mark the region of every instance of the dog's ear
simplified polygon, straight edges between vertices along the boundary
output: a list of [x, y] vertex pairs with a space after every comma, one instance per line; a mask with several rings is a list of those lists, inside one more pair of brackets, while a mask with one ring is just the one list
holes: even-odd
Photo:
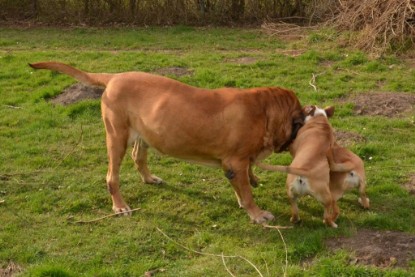
[[303, 111], [305, 116], [313, 116], [316, 109], [316, 106], [312, 105], [308, 106], [304, 106], [303, 108]]
[[335, 109], [334, 106], [331, 106], [327, 107], [324, 109], [328, 118], [332, 117], [334, 114]]

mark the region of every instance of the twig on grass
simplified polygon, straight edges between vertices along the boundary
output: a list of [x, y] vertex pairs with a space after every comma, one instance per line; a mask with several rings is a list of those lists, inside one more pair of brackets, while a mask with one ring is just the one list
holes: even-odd
[[309, 85], [313, 87], [314, 91], [317, 91], [316, 81], [316, 77], [317, 77], [324, 74], [326, 72], [321, 72], [323, 73], [316, 74], [312, 73], [312, 77], [309, 82]]
[[281, 229], [290, 229], [294, 227], [290, 226], [273, 226], [265, 224], [263, 224], [263, 227], [266, 228], [276, 229], [278, 232], [281, 238], [284, 245], [285, 253], [285, 268], [283, 268], [284, 276], [284, 277], [287, 276], [288, 262], [288, 252], [286, 243], [282, 234], [280, 230]]
[[142, 209], [140, 208], [137, 208], [127, 211], [120, 212], [107, 215], [91, 220], [85, 221], [82, 220], [74, 222], [75, 224], [79, 224], [92, 223], [99, 221], [103, 219], [119, 215], [132, 212], [135, 211]]
[[292, 226], [286, 226], [274, 225], [263, 224], [261, 225], [265, 228], [276, 229], [278, 230], [283, 229], [291, 229], [294, 227]]
[[[174, 240], [161, 230], [160, 228], [156, 227], [157, 231], [158, 231], [169, 240], [182, 248], [194, 253], [201, 255], [217, 257], [222, 258], [222, 260], [225, 258], [238, 258], [243, 260], [250, 264], [257, 272], [259, 275], [259, 276], [263, 277], [262, 273], [259, 270], [253, 263], [246, 258], [242, 256], [236, 255], [223, 255], [223, 252], [221, 255], [217, 254], [210, 253], [206, 253], [191, 249], [182, 244], [179, 243]], [[225, 263], [225, 267], [227, 268], [226, 265]]]
[[80, 144], [82, 143], [83, 139], [83, 128], [81, 124], [81, 133], [79, 137], [78, 141], [73, 147], [66, 155], [66, 156], [57, 163], [52, 169], [55, 169], [59, 167], [69, 156], [73, 154]]
[[221, 254], [223, 264], [228, 273], [232, 276], [235, 277], [235, 276], [229, 269], [226, 264], [226, 262], [222, 251], [222, 256]]
[[315, 84], [315, 75], [316, 74], [312, 73], [312, 77], [310, 81], [309, 80], [309, 85], [313, 87], [314, 91], [317, 91], [317, 88]]
[[10, 105], [3, 105], [4, 107], [14, 109], [24, 109], [22, 107]]
[[164, 272], [167, 270], [163, 268], [159, 268], [161, 269], [156, 269], [145, 272], [144, 276], [147, 277], [151, 277], [160, 272]]

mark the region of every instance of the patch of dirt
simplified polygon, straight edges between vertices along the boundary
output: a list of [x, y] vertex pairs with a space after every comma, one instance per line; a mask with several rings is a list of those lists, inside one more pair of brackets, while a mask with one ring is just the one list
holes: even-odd
[[410, 194], [415, 196], [415, 174], [411, 175], [408, 181], [404, 186], [408, 191]]
[[415, 94], [397, 93], [369, 93], [367, 94], [360, 94], [353, 98], [348, 100], [352, 101], [355, 105], [355, 113], [358, 115], [379, 115], [389, 117], [397, 117], [402, 116], [402, 114], [408, 113], [414, 110], [413, 106], [415, 105]]
[[55, 104], [67, 105], [87, 99], [96, 99], [101, 98], [104, 91], [104, 88], [88, 86], [80, 83], [77, 83], [63, 90], [61, 94], [60, 94], [49, 101]]
[[332, 67], [335, 63], [334, 61], [326, 60], [319, 63], [322, 67], [328, 68]]
[[241, 64], [253, 64], [257, 62], [257, 59], [252, 57], [239, 57], [241, 58], [228, 59], [227, 61], [234, 63]]
[[356, 234], [351, 237], [345, 237], [333, 238], [326, 241], [326, 246], [333, 251], [338, 249], [342, 249], [353, 252], [350, 260], [350, 264], [372, 265], [383, 268], [388, 267], [401, 267], [405, 268], [409, 266], [409, 262], [415, 260], [415, 236], [407, 233], [395, 231], [379, 231], [364, 229], [366, 230], [359, 230]]
[[407, 62], [410, 67], [415, 68], [415, 58], [411, 58], [413, 59], [407, 59]]
[[22, 268], [13, 262], [9, 262], [6, 266], [0, 268], [0, 277], [10, 277], [18, 275], [18, 273], [22, 272]]
[[282, 54], [286, 56], [295, 57], [299, 56], [306, 52], [306, 50], [304, 49], [287, 49], [289, 50], [285, 50], [277, 51], [277, 52]]
[[361, 143], [366, 141], [366, 139], [362, 136], [359, 134], [351, 132], [344, 131], [340, 131], [336, 130], [335, 133], [336, 140], [341, 146], [346, 147], [353, 145], [357, 143]]
[[164, 76], [168, 75], [172, 76], [171, 75], [178, 77], [187, 76], [191, 76], [193, 73], [193, 71], [188, 69], [184, 67], [168, 67], [164, 68], [161, 68], [154, 71], [154, 73], [156, 73]]

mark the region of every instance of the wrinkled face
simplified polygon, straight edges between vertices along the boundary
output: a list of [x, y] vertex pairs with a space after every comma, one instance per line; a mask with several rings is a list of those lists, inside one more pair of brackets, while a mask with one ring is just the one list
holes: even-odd
[[334, 108], [333, 106], [327, 107], [324, 109], [322, 109], [314, 105], [310, 105], [312, 106], [305, 106], [303, 109], [303, 111], [306, 117], [305, 118], [305, 122], [306, 122], [312, 118], [318, 116], [324, 116], [328, 118], [333, 116], [334, 112]]

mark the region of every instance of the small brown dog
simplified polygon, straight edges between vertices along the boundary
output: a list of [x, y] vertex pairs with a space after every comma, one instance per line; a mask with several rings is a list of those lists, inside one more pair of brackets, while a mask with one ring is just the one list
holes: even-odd
[[[360, 197], [359, 197], [358, 201], [364, 209], [369, 209], [370, 203], [369, 205], [370, 200], [366, 195], [366, 179], [364, 165], [362, 159], [351, 151], [335, 143], [332, 148], [333, 162], [335, 164], [339, 163], [346, 166], [343, 170], [336, 171], [330, 170], [330, 190], [334, 201], [333, 220], [336, 220], [340, 213], [337, 202], [342, 197], [345, 192], [354, 188], [359, 188]], [[332, 169], [332, 164], [329, 165]]]
[[286, 184], [292, 212], [291, 222], [295, 223], [299, 221], [297, 201], [298, 197], [308, 194], [313, 196], [324, 205], [324, 211], [323, 222], [329, 226], [337, 228], [335, 221], [339, 214], [339, 209], [336, 201], [341, 198], [346, 190], [359, 186], [361, 195], [359, 201], [365, 208], [369, 208], [369, 200], [365, 194], [365, 177], [363, 163], [361, 159], [350, 151], [337, 145], [334, 138], [333, 131], [328, 121], [327, 117], [331, 117], [334, 113], [334, 107], [329, 107], [323, 110], [315, 106], [308, 106], [303, 109], [306, 116], [306, 123], [299, 131], [297, 137], [290, 147], [290, 152], [294, 158], [290, 166], [272, 166], [258, 163], [258, 166], [266, 170], [279, 171], [288, 173]]
[[253, 163], [275, 152], [284, 151], [295, 137], [298, 130], [304, 123], [304, 116], [299, 100], [292, 91], [276, 87], [268, 88], [240, 89], [233, 88], [211, 89], [196, 88], [171, 79], [142, 72], [129, 72], [114, 74], [84, 72], [68, 65], [56, 62], [31, 63], [32, 68], [53, 70], [69, 75], [86, 84], [106, 87], [101, 100], [102, 117], [105, 125], [107, 149], [109, 160], [107, 179], [107, 186], [112, 198], [114, 212], [129, 213], [130, 209], [123, 199], [119, 189], [120, 183], [119, 176], [120, 166], [128, 145], [134, 143], [132, 156], [144, 182], [157, 184], [163, 181], [151, 173], [147, 166], [147, 150], [150, 146], [163, 154], [190, 161], [222, 168], [234, 189], [239, 203], [246, 210], [252, 221], [259, 223], [273, 219], [273, 215], [269, 212], [260, 209], [253, 200], [250, 183], [255, 185], [256, 179], [251, 169]]

